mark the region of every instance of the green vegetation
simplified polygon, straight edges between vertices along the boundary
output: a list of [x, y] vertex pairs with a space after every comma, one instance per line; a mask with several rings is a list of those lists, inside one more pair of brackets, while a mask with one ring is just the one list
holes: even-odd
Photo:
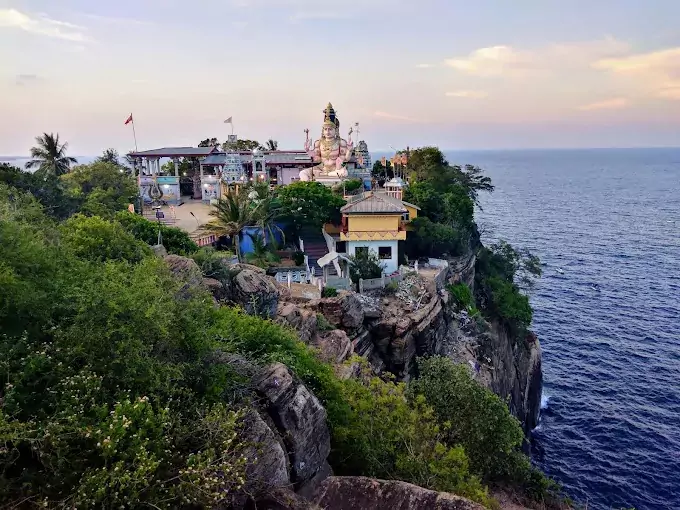
[[475, 304], [473, 295], [469, 287], [463, 283], [458, 283], [454, 285], [447, 285], [447, 290], [451, 295], [455, 302], [458, 307], [465, 310], [470, 310], [474, 308]]
[[355, 252], [355, 255], [348, 257], [350, 261], [349, 271], [351, 282], [358, 283], [360, 279], [372, 279], [381, 277], [384, 270], [384, 265], [380, 260], [377, 253], [375, 251], [366, 249], [367, 250], [359, 250]]
[[522, 335], [531, 323], [533, 313], [527, 296], [521, 292], [521, 288], [531, 288], [534, 279], [541, 276], [540, 260], [527, 250], [517, 250], [507, 243], [502, 241], [487, 248], [482, 248], [478, 255], [476, 266], [476, 299], [482, 311], [501, 320], [514, 334]]
[[280, 205], [279, 218], [290, 225], [296, 235], [304, 228], [320, 232], [321, 227], [327, 222], [340, 223], [340, 214], [339, 210], [345, 203], [343, 198], [333, 193], [330, 188], [316, 181], [308, 182], [299, 181], [278, 189], [277, 197]]
[[75, 158], [67, 156], [68, 142], [60, 143], [58, 134], [44, 134], [35, 138], [37, 145], [30, 149], [31, 160], [26, 165], [26, 169], [35, 169], [40, 176], [44, 177], [48, 175], [58, 177], [68, 172], [72, 164], [78, 163]]
[[420, 256], [429, 256], [433, 257], [450, 256], [456, 256], [461, 255], [467, 252], [469, 248], [468, 235], [466, 230], [459, 230], [452, 226], [439, 223], [435, 223], [428, 218], [423, 216], [419, 216], [411, 222], [413, 229], [412, 233], [407, 237], [406, 246], [406, 250], [408, 257], [416, 259]]
[[338, 292], [336, 288], [327, 286], [323, 288], [321, 295], [321, 297], [326, 298], [336, 297], [338, 296]]
[[116, 222], [120, 223], [126, 231], [130, 233], [137, 239], [151, 245], [157, 245], [158, 233], [160, 227], [163, 245], [170, 254], [175, 254], [188, 255], [195, 252], [199, 248], [184, 230], [177, 228], [161, 224], [148, 220], [141, 216], [125, 211], [121, 211], [115, 215]]

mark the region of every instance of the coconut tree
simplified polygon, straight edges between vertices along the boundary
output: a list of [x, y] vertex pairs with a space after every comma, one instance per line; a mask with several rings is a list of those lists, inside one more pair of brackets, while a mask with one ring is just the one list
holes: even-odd
[[35, 138], [37, 145], [31, 148], [30, 153], [32, 159], [25, 165], [27, 169], [37, 168], [37, 171], [49, 175], [59, 176], [68, 172], [70, 168], [71, 164], [77, 164], [77, 159], [65, 155], [68, 147], [67, 141], [60, 145], [58, 135], [44, 133], [44, 134]]
[[214, 219], [207, 227], [212, 232], [219, 236], [227, 236], [231, 238], [238, 258], [241, 259], [239, 244], [239, 236], [244, 227], [254, 224], [257, 214], [257, 208], [248, 197], [248, 193], [246, 189], [242, 188], [237, 191], [231, 190], [226, 193], [213, 207], [210, 214]]

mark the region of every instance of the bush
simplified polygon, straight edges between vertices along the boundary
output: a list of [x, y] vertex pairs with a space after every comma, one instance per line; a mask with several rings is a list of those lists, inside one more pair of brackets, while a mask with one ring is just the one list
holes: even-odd
[[295, 251], [293, 254], [293, 260], [296, 266], [300, 266], [304, 265], [304, 253], [300, 251]]
[[376, 252], [369, 249], [356, 252], [355, 255], [349, 257], [350, 261], [349, 271], [352, 282], [358, 283], [360, 279], [372, 279], [381, 277], [384, 271], [384, 263], [381, 262]]
[[416, 398], [409, 403], [405, 396], [405, 386], [401, 383], [386, 382], [376, 377], [370, 377], [365, 368], [362, 380], [350, 379], [343, 382], [343, 396], [350, 408], [345, 423], [334, 428], [331, 462], [337, 474], [358, 474], [379, 478], [404, 480], [433, 490], [453, 492], [487, 505], [491, 501], [478, 479], [468, 473], [468, 460], [462, 448], [445, 446], [442, 442], [447, 433], [438, 423], [432, 410], [422, 397]]
[[469, 287], [463, 283], [458, 283], [454, 285], [447, 285], [447, 289], [449, 293], [450, 293], [456, 304], [460, 309], [469, 310], [474, 307], [474, 299], [471, 291]]
[[524, 436], [521, 426], [517, 419], [511, 415], [507, 406], [498, 396], [480, 385], [472, 379], [467, 366], [454, 364], [450, 359], [441, 356], [418, 360], [419, 377], [409, 385], [410, 397], [415, 401], [420, 395], [431, 406], [441, 422], [449, 422], [452, 426], [447, 430], [445, 442], [450, 445], [462, 445], [470, 460], [471, 470], [486, 480], [516, 479], [518, 472], [524, 469], [525, 457], [518, 455]]
[[[136, 238], [152, 246], [157, 244], [159, 225], [141, 216], [126, 211], [122, 211], [115, 215], [115, 220], [119, 222], [125, 230], [131, 233]], [[188, 255], [197, 251], [198, 247], [185, 231], [178, 228], [170, 227], [161, 224], [160, 227], [163, 245], [164, 245], [169, 254]]]
[[323, 288], [321, 295], [321, 297], [326, 298], [338, 297], [338, 292], [336, 288], [327, 286]]
[[65, 221], [61, 228], [62, 238], [77, 257], [95, 261], [118, 260], [124, 260], [135, 264], [152, 253], [150, 248], [144, 243], [135, 239], [133, 235], [125, 231], [119, 223], [107, 221], [95, 216], [88, 217], [78, 214]]

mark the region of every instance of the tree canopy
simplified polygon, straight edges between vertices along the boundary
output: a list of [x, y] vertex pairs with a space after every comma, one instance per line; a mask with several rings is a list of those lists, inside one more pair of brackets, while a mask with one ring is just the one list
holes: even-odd
[[319, 231], [324, 224], [328, 222], [340, 223], [340, 208], [345, 204], [345, 200], [333, 192], [331, 188], [315, 181], [298, 181], [278, 189], [277, 196], [280, 207], [279, 212], [281, 219], [289, 223], [298, 234], [304, 227]]

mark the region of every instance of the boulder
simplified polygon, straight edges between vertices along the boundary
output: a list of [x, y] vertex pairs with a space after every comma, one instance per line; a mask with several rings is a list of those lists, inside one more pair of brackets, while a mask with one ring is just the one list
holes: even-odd
[[219, 280], [212, 278], [203, 278], [203, 285], [213, 296], [218, 302], [226, 300], [228, 296], [228, 294], [223, 284]]
[[242, 438], [246, 446], [242, 454], [248, 459], [246, 471], [247, 488], [246, 492], [251, 494], [269, 490], [278, 487], [286, 487], [290, 485], [290, 479], [287, 455], [279, 438], [262, 418], [257, 411], [252, 410], [244, 417]]
[[177, 280], [178, 278], [183, 284], [178, 293], [179, 297], [186, 299], [190, 296], [195, 289], [201, 288], [205, 288], [203, 284], [203, 276], [201, 270], [194, 260], [189, 258], [176, 255], [169, 255], [163, 259]]
[[305, 343], [310, 343], [317, 330], [317, 315], [313, 311], [301, 308], [292, 303], [279, 303], [277, 314], [277, 322], [293, 327], [298, 333], [301, 340]]
[[270, 491], [260, 496], [253, 502], [246, 506], [246, 510], [319, 510], [319, 508], [303, 497], [287, 489], [279, 488]]
[[336, 329], [330, 331], [318, 332], [313, 339], [312, 344], [319, 349], [323, 360], [330, 363], [341, 363], [350, 357], [353, 351], [353, 347], [345, 331]]
[[330, 435], [326, 420], [326, 411], [315, 396], [281, 363], [276, 363], [266, 367], [254, 377], [253, 382], [258, 392], [262, 397], [270, 415], [284, 440], [290, 459], [292, 481], [299, 485], [312, 478], [325, 463], [330, 450]]
[[169, 254], [168, 253], [165, 247], [161, 244], [159, 245], [153, 245], [151, 248], [154, 254], [159, 257], [163, 258], [167, 256]]
[[363, 306], [361, 302], [354, 293], [344, 293], [340, 296], [332, 298], [326, 298], [310, 303], [310, 306], [319, 310], [327, 318], [330, 323], [336, 327], [342, 327], [343, 329], [352, 330], [359, 328], [363, 323], [364, 319]]
[[329, 477], [322, 482], [316, 491], [313, 498], [314, 503], [326, 510], [345, 510], [349, 509], [374, 510], [484, 510], [483, 506], [461, 497], [447, 493], [440, 493], [401, 481], [387, 481], [361, 477]]
[[279, 298], [279, 292], [272, 279], [261, 273], [248, 269], [243, 269], [236, 274], [233, 278], [230, 300], [244, 309], [248, 314], [271, 318], [276, 316]]

